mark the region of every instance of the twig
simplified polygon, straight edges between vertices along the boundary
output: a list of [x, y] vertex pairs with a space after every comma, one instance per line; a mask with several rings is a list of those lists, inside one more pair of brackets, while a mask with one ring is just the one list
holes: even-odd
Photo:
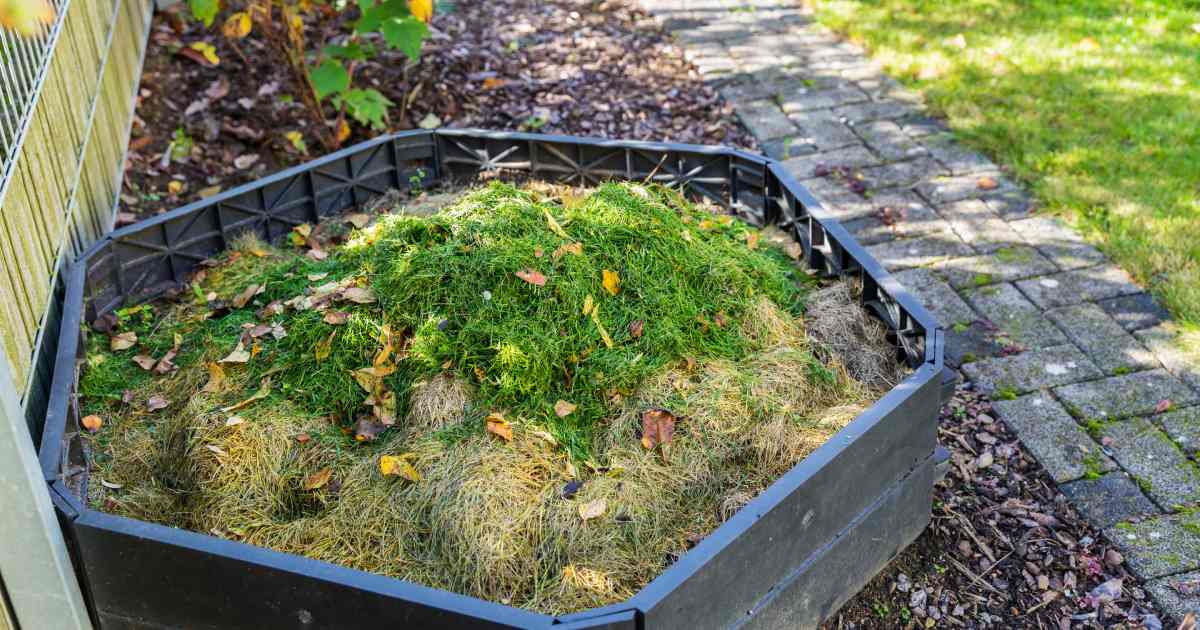
[[649, 183], [664, 163], [668, 156], [668, 154], [664, 154], [657, 164], [643, 181], [643, 184]]
[[985, 588], [997, 594], [1002, 594], [999, 590], [985, 581], [979, 576], [971, 571], [957, 560], [953, 558], [949, 558], [951, 563], [961, 572], [972, 580], [978, 583]]

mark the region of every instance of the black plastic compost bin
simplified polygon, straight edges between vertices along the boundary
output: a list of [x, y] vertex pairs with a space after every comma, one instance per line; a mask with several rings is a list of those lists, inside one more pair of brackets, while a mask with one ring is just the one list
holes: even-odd
[[[938, 410], [947, 393], [942, 374], [943, 332], [931, 315], [884, 270], [776, 161], [726, 148], [464, 130], [410, 131], [381, 137], [113, 232], [87, 250], [67, 272], [62, 324], [39, 457], [94, 621], [101, 629], [224, 628], [609, 628], [614, 629], [805, 628], [829, 616], [927, 526], [939, 452], [935, 441]], [[821, 274], [861, 279], [862, 306], [888, 326], [898, 359], [914, 369], [910, 375], [626, 602], [557, 618], [241, 543], [103, 513], [86, 506], [87, 458], [78, 431], [76, 389], [83, 322], [181, 286], [194, 266], [226, 247], [234, 236], [251, 231], [268, 240], [280, 239], [295, 226], [351, 209], [390, 189], [480, 175], [513, 175], [583, 185], [615, 180], [658, 181], [715, 202], [739, 218], [755, 225], [776, 224], [802, 246], [804, 264]]]

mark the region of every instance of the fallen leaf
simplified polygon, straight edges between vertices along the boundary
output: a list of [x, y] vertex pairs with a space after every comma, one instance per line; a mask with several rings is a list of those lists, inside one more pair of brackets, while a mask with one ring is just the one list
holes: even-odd
[[323, 321], [328, 324], [335, 325], [342, 325], [347, 323], [349, 317], [349, 313], [342, 311], [327, 311], [323, 318]]
[[307, 433], [300, 433], [295, 438], [298, 443], [305, 444], [311, 440], [311, 436]]
[[516, 272], [515, 275], [522, 280], [530, 284], [540, 287], [546, 285], [546, 277], [538, 271], [530, 269], [526, 269], [521, 271]]
[[561, 245], [552, 253], [552, 258], [556, 260], [566, 254], [582, 255], [583, 251], [582, 243], [578, 242], [574, 242]]
[[307, 146], [302, 133], [298, 131], [293, 130], [285, 133], [284, 136], [293, 149], [302, 154], [308, 154]]
[[325, 339], [317, 343], [314, 349], [314, 355], [317, 362], [321, 362], [330, 356], [332, 349], [332, 344], [336, 335], [336, 330]]
[[205, 445], [206, 449], [220, 457], [227, 457], [227, 453], [219, 446], [209, 444], [211, 445]]
[[258, 162], [259, 158], [259, 154], [245, 154], [239, 156], [234, 159], [233, 163], [236, 168], [242, 170], [248, 169]]
[[308, 274], [306, 277], [309, 281], [314, 282], [319, 281], [327, 277], [330, 274], [327, 272], [323, 272], [319, 273]]
[[508, 83], [506, 79], [494, 77], [488, 77], [483, 80], [482, 85], [483, 89], [488, 90], [493, 90], [502, 87]]
[[590, 311], [590, 315], [593, 322], [601, 336], [602, 340], [607, 348], [612, 348], [614, 344], [611, 337], [602, 323], [599, 317], [599, 305], [593, 305]]
[[722, 328], [728, 323], [728, 319], [724, 311], [718, 311], [714, 317], [714, 322], [717, 327]]
[[111, 489], [119, 489], [123, 488], [123, 484], [116, 483], [101, 479], [101, 485], [106, 488]]
[[555, 403], [554, 408], [556, 415], [561, 418], [568, 416], [576, 410], [577, 405], [561, 399]]
[[981, 190], [992, 190], [998, 187], [998, 182], [993, 178], [988, 176], [984, 176], [977, 179], [977, 188]]
[[643, 434], [641, 442], [644, 448], [652, 451], [656, 446], [669, 444], [674, 434], [676, 420], [676, 416], [668, 410], [656, 408], [645, 411], [641, 414]]
[[97, 432], [103, 425], [103, 421], [101, 417], [97, 415], [88, 415], [81, 419], [80, 424], [87, 430], [91, 432]]
[[428, 113], [419, 123], [419, 127], [426, 130], [435, 129], [440, 126], [442, 123], [441, 119], [433, 113]]
[[376, 299], [373, 293], [369, 288], [357, 287], [348, 287], [342, 293], [342, 298], [349, 301], [359, 304], [369, 304], [374, 303]]
[[148, 355], [140, 354], [135, 356], [131, 359], [144, 370], [151, 370], [157, 362], [157, 361]]
[[415, 483], [421, 481], [422, 478], [420, 474], [412, 465], [409, 460], [416, 455], [410, 453], [406, 453], [398, 456], [386, 455], [380, 457], [379, 467], [381, 474], [385, 476], [398, 476]]
[[552, 447], [558, 447], [558, 442], [556, 438], [548, 432], [541, 430], [534, 430], [531, 434], [545, 442]]
[[265, 290], [265, 285], [249, 284], [243, 291], [233, 298], [232, 305], [236, 308], [243, 308], [255, 296], [264, 292]]
[[635, 320], [629, 324], [628, 329], [632, 339], [637, 339], [642, 336], [644, 329], [644, 320]]
[[309, 475], [304, 479], [303, 488], [309, 491], [319, 489], [325, 486], [329, 481], [332, 475], [332, 468], [326, 467], [318, 471]]
[[359, 442], [367, 442], [374, 441], [381, 433], [387, 429], [386, 425], [377, 421], [371, 416], [367, 415], [363, 415], [357, 421], [354, 428], [355, 440]]
[[611, 295], [616, 296], [620, 291], [620, 277], [618, 273], [611, 270], [606, 269], [602, 271], [602, 283], [604, 287]]
[[607, 504], [605, 500], [601, 498], [582, 504], [578, 507], [578, 512], [581, 520], [586, 521], [602, 516], [607, 511]]
[[346, 221], [356, 228], [361, 229], [367, 226], [371, 219], [370, 215], [363, 213], [352, 213], [345, 216]]
[[1154, 409], [1154, 413], [1159, 414], [1164, 413], [1170, 410], [1172, 406], [1172, 401], [1168, 399], [1163, 399], [1158, 402]]
[[196, 192], [197, 196], [201, 199], [205, 199], [213, 196], [221, 192], [222, 186], [217, 185], [206, 187], [201, 189]]
[[219, 65], [220, 60], [216, 53], [214, 45], [205, 42], [193, 42], [188, 48], [199, 53], [205, 62], [213, 66]]
[[250, 397], [234, 405], [222, 408], [222, 412], [229, 413], [246, 407], [266, 397], [270, 394], [272, 386], [270, 377], [264, 377], [260, 384], [260, 388]]
[[250, 16], [247, 12], [235, 12], [228, 17], [223, 26], [223, 33], [227, 38], [236, 40], [244, 38], [250, 34], [252, 27], [252, 22]]
[[228, 94], [230, 90], [230, 82], [223, 76], [211, 83], [205, 91], [205, 95], [210, 99], [214, 101], [222, 98]]
[[167, 407], [169, 403], [164, 397], [157, 395], [150, 397], [147, 401], [147, 410], [153, 412]]
[[178, 353], [178, 345], [176, 347], [170, 350], [160, 359], [156, 363], [153, 368], [154, 372], [161, 375], [166, 375], [177, 369], [177, 367], [173, 362], [173, 360]]
[[569, 239], [569, 236], [562, 227], [550, 213], [547, 209], [543, 209], [543, 212], [549, 227], [555, 234], [565, 239]]
[[434, 8], [434, 0], [408, 0], [408, 4], [409, 10], [413, 17], [424, 23], [428, 23], [432, 17]]
[[240, 425], [245, 423], [245, 419], [240, 416], [235, 415], [230, 417], [226, 420], [225, 425], [227, 427], [231, 427]]
[[508, 442], [513, 441], [513, 431], [509, 422], [505, 420], [502, 414], [494, 412], [488, 415], [485, 421], [487, 433], [488, 432], [498, 436]]
[[138, 337], [136, 333], [132, 331], [127, 331], [116, 335], [110, 338], [110, 349], [114, 351], [119, 351], [127, 349], [131, 347], [137, 343]]
[[759, 242], [759, 234], [756, 232], [745, 232], [745, 238], [747, 243], [747, 247], [752, 250], [756, 250]]
[[582, 308], [582, 314], [586, 316], [591, 314], [595, 307], [595, 304], [593, 296], [589, 294], [585, 298], [584, 304]]
[[176, 196], [183, 192], [185, 186], [183, 182], [176, 180], [171, 180], [168, 184], [167, 188], [170, 195]]
[[211, 362], [206, 365], [209, 373], [209, 380], [200, 391], [207, 393], [219, 393], [223, 388], [226, 381], [226, 376], [223, 368], [219, 363]]
[[250, 351], [246, 350], [243, 342], [239, 340], [236, 348], [228, 355], [220, 360], [220, 363], [233, 364], [243, 364], [248, 362], [251, 357]]

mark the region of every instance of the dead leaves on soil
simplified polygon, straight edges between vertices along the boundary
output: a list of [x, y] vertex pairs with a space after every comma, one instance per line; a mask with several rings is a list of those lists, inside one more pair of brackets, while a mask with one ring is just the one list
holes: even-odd
[[80, 423], [84, 429], [92, 433], [99, 431], [103, 425], [103, 421], [101, 417], [97, 415], [88, 415], [81, 419]]
[[500, 412], [493, 412], [487, 416], [485, 420], [487, 432], [497, 436], [507, 442], [513, 441], [513, 431], [511, 425]]
[[304, 479], [303, 486], [304, 490], [311, 491], [319, 489], [327, 485], [331, 478], [332, 474], [332, 468], [326, 467], [318, 471], [309, 475]]
[[397, 476], [415, 483], [421, 481], [422, 477], [410, 461], [415, 457], [415, 453], [404, 453], [396, 456], [390, 455], [385, 455], [380, 457], [379, 464], [380, 471], [383, 476]]
[[667, 409], [656, 408], [644, 411], [641, 415], [643, 435], [641, 441], [643, 447], [647, 450], [652, 450], [660, 445], [665, 446], [669, 444], [674, 434], [677, 417]]
[[110, 338], [110, 349], [113, 351], [121, 351], [132, 347], [138, 342], [138, 337], [136, 333], [132, 331], [127, 331], [115, 335]]

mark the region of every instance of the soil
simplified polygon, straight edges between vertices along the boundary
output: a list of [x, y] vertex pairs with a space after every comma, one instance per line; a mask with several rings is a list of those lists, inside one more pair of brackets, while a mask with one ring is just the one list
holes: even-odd
[[[713, 88], [706, 85], [665, 33], [630, 0], [559, 0], [548, 2], [501, 0], [489, 2], [461, 2], [435, 16], [419, 62], [409, 64], [400, 52], [388, 51], [359, 67], [357, 85], [375, 87], [396, 104], [389, 115], [389, 131], [418, 128], [421, 124], [737, 146], [754, 149], [754, 142]], [[182, 4], [155, 18], [143, 73], [118, 220], [122, 224], [153, 215], [323, 154], [285, 68], [274, 64], [265, 44], [254, 33], [234, 46], [220, 34], [219, 23], [208, 29], [188, 17]], [[202, 41], [216, 46], [218, 66], [207, 65], [189, 46]], [[380, 133], [353, 123], [346, 146]], [[326, 41], [337, 34], [310, 30], [309, 41]], [[305, 151], [299, 150], [284, 134], [300, 132]]]

